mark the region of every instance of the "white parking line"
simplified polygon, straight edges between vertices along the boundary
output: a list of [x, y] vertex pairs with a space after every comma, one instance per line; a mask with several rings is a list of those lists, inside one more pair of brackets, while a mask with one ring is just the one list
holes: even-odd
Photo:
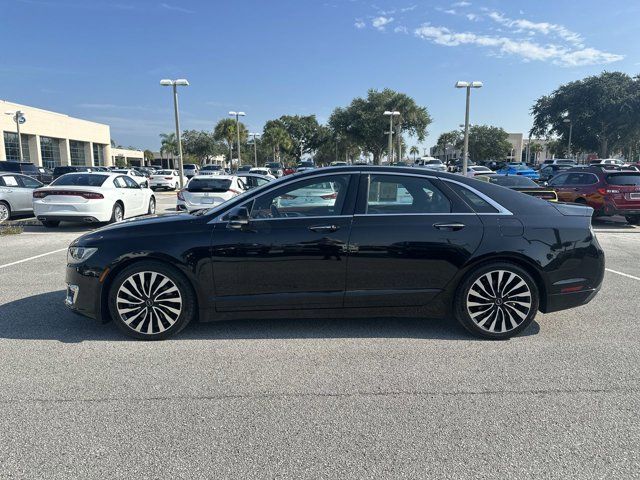
[[609, 272], [613, 273], [629, 278], [639, 281], [640, 281], [640, 277], [638, 277], [622, 272], [606, 268], [605, 270]]
[[67, 249], [67, 247], [64, 248], [48, 252], [38, 255], [24, 259], [9, 263], [8, 264], [0, 265], [0, 269], [18, 264], [32, 260], [52, 254], [64, 251], [68, 250]]

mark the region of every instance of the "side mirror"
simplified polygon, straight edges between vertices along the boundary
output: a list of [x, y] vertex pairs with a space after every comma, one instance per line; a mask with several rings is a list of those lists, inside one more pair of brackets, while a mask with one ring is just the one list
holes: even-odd
[[237, 207], [232, 209], [226, 217], [228, 221], [227, 228], [232, 229], [241, 229], [245, 226], [249, 224], [249, 210], [245, 207]]

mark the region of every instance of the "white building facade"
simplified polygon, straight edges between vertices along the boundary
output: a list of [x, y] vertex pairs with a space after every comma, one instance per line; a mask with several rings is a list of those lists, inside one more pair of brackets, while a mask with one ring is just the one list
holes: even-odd
[[21, 111], [26, 121], [19, 126], [23, 153], [23, 161], [47, 168], [69, 165], [104, 166], [112, 165], [110, 126], [71, 117], [67, 115], [0, 100], [0, 160], [19, 161], [19, 151], [17, 129], [13, 116], [4, 113]]

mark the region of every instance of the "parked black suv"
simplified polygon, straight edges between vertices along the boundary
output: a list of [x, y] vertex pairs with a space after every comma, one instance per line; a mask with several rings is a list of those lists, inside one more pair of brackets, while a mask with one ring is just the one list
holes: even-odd
[[63, 175], [68, 173], [79, 172], [91, 172], [93, 168], [85, 166], [56, 166], [53, 171], [53, 180]]
[[40, 181], [41, 183], [46, 184], [50, 183], [53, 179], [51, 171], [42, 167], [38, 167], [30, 162], [6, 161], [0, 161], [0, 171], [4, 172], [19, 173], [32, 177]]

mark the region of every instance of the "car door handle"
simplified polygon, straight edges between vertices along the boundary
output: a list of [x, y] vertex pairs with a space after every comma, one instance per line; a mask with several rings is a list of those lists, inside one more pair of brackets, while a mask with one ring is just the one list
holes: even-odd
[[462, 229], [466, 226], [465, 225], [461, 223], [437, 223], [433, 225], [433, 227], [440, 230], [453, 231], [457, 231]]
[[320, 225], [318, 226], [312, 226], [307, 228], [311, 231], [312, 231], [320, 233], [323, 232], [333, 232], [338, 231], [340, 227], [336, 225]]

